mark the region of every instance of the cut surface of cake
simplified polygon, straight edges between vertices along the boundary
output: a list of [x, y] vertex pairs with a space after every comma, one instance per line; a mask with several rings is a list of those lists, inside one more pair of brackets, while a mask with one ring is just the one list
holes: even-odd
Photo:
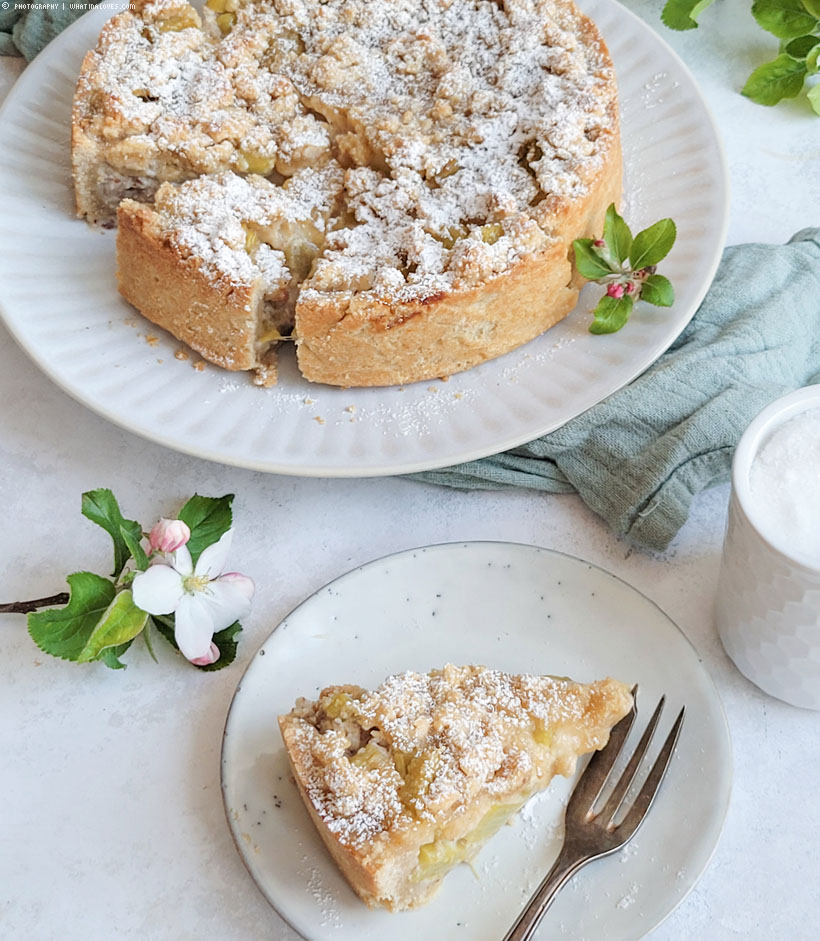
[[149, 319], [178, 337], [207, 359], [229, 370], [255, 370], [257, 384], [270, 385], [276, 381], [275, 349], [279, 341], [292, 333], [296, 286], [309, 269], [324, 240], [327, 221], [333, 212], [341, 187], [341, 167], [329, 160], [323, 167], [299, 171], [280, 188], [259, 176], [241, 177], [229, 171], [221, 175], [200, 177], [177, 186], [162, 183], [152, 205], [126, 199], [119, 205], [118, 273], [119, 291]]
[[[308, 380], [342, 386], [392, 385], [448, 376], [515, 349], [557, 323], [576, 305], [580, 281], [572, 265], [572, 240], [600, 232], [607, 206], [621, 197], [621, 159], [616, 82], [607, 48], [591, 21], [568, 0], [208, 0], [201, 16], [183, 0], [138, 0], [104, 27], [97, 49], [87, 55], [76, 91], [73, 119], [73, 155], [78, 211], [91, 220], [109, 220], [123, 197], [149, 204], [162, 183], [179, 185], [203, 175], [258, 174], [279, 188], [288, 177], [332, 160], [345, 169], [341, 196], [311, 267], [290, 280], [295, 307], [293, 332], [300, 371]], [[143, 262], [126, 237], [120, 236], [121, 283]], [[209, 308], [224, 321], [235, 314], [216, 283]], [[281, 290], [277, 272], [258, 287], [263, 294]], [[133, 292], [125, 295], [139, 310], [156, 302]]]
[[572, 775], [579, 757], [606, 745], [611, 728], [632, 709], [632, 694], [625, 684], [609, 679], [586, 685], [565, 678], [505, 673], [479, 666], [448, 666], [425, 674], [410, 672], [390, 677], [373, 692], [351, 685], [327, 687], [315, 702], [300, 698], [292, 711], [278, 720], [295, 780], [310, 815], [330, 853], [356, 893], [369, 905], [401, 910], [426, 903], [453, 865], [471, 860], [486, 841], [557, 774]]

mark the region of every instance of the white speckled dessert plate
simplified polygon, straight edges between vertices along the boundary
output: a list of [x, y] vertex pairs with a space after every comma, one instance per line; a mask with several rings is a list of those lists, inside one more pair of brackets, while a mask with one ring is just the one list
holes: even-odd
[[667, 349], [692, 316], [715, 272], [728, 223], [726, 170], [715, 127], [691, 74], [655, 32], [614, 0], [579, 0], [579, 6], [596, 20], [612, 52], [620, 85], [626, 173], [626, 214], [636, 227], [672, 215], [678, 224], [678, 242], [663, 268], [677, 289], [677, 302], [670, 310], [641, 305], [628, 329], [606, 338], [587, 333], [595, 293], [589, 288], [568, 320], [515, 352], [451, 378], [399, 388], [344, 390], [308, 384], [297, 372], [291, 349], [284, 353], [279, 387], [258, 390], [244, 374], [230, 374], [192, 358], [178, 361], [179, 343], [144, 320], [118, 296], [115, 283], [114, 232], [95, 232], [74, 217], [69, 155], [69, 116], [73, 89], [83, 55], [94, 43], [110, 9], [93, 9], [48, 46], [19, 78], [0, 114], [0, 310], [11, 333], [44, 372], [73, 397], [115, 423], [176, 450], [221, 462], [276, 473], [324, 476], [364, 476], [413, 472], [480, 457], [528, 441], [565, 423], [636, 377]]
[[236, 844], [253, 878], [275, 909], [309, 941], [419, 941], [499, 941], [559, 852], [564, 805], [573, 782], [561, 778], [524, 808], [515, 823], [492, 838], [474, 862], [475, 874], [465, 865], [451, 872], [430, 905], [397, 915], [368, 909], [347, 886], [314, 829], [290, 775], [276, 717], [290, 709], [298, 696], [312, 697], [324, 686], [351, 682], [371, 689], [390, 674], [411, 669], [424, 672], [447, 663], [478, 663], [507, 671], [568, 675], [585, 682], [610, 675], [640, 686], [639, 707], [646, 718], [662, 692], [669, 698], [659, 742], [682, 704], [687, 705], [686, 723], [666, 781], [642, 829], [620, 854], [591, 864], [564, 889], [545, 918], [537, 937], [597, 941], [637, 941], [666, 917], [692, 888], [708, 863], [719, 838], [731, 791], [731, 748], [724, 714], [715, 688], [693, 647], [670, 619], [646, 597], [616, 577], [576, 558], [526, 545], [480, 542], [436, 546], [402, 552], [355, 569], [316, 592], [280, 623], [251, 662], [237, 689], [227, 720], [222, 755], [222, 785], [226, 811]]

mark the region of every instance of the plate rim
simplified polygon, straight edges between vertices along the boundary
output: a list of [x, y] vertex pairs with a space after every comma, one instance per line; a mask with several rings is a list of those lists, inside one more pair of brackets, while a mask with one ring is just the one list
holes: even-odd
[[[598, 0], [618, 8], [618, 15], [631, 20], [675, 65], [688, 79], [695, 102], [703, 110], [704, 122], [711, 134], [719, 174], [713, 209], [721, 221], [716, 230], [715, 250], [688, 310], [682, 315], [676, 331], [653, 345], [625, 372], [621, 383], [596, 402], [585, 406], [579, 404], [576, 411], [517, 432], [513, 435], [497, 438], [490, 449], [487, 444], [466, 448], [452, 445], [443, 456], [438, 448], [438, 456], [419, 456], [408, 462], [386, 456], [373, 460], [327, 466], [318, 461], [298, 465], [270, 459], [259, 460], [250, 455], [229, 455], [223, 449], [188, 441], [180, 441], [134, 416], [109, 410], [103, 401], [62, 377], [57, 369], [52, 367], [47, 357], [16, 328], [15, 317], [7, 310], [5, 298], [0, 297], [0, 317], [17, 344], [49, 379], [74, 400], [119, 428], [180, 453], [226, 465], [272, 474], [326, 478], [345, 478], [395, 476], [439, 469], [493, 455], [519, 446], [558, 429], [627, 385], [644, 372], [672, 345], [691, 320], [712, 283], [721, 259], [729, 223], [730, 185], [725, 149], [712, 111], [691, 70], [670, 45], [650, 24], [616, 0]], [[80, 17], [39, 53], [12, 87], [0, 109], [0, 130], [7, 113], [30, 84], [37, 84], [39, 68], [47, 68], [46, 62], [59, 57], [63, 44], [69, 42], [75, 33], [85, 28], [86, 17], [100, 14], [99, 8], [92, 8]]]
[[430, 550], [450, 550], [487, 546], [528, 550], [559, 556], [596, 570], [638, 595], [660, 613], [682, 637], [694, 654], [718, 706], [719, 728], [725, 734], [726, 748], [722, 753], [726, 782], [723, 796], [718, 808], [720, 821], [712, 847], [691, 883], [678, 900], [661, 919], [650, 926], [641, 938], [662, 925], [680, 906], [697, 886], [712, 863], [724, 832], [734, 785], [734, 758], [731, 731], [723, 702], [713, 678], [697, 648], [680, 626], [658, 603], [625, 579], [604, 567], [564, 551], [532, 543], [491, 539], [470, 539], [428, 544], [401, 549], [358, 564], [322, 584], [291, 607], [255, 648], [240, 676], [229, 703], [223, 727], [220, 751], [220, 792], [225, 820], [233, 843], [245, 869], [255, 887], [274, 911], [297, 936], [305, 941], [323, 941], [320, 937], [310, 938], [303, 934], [282, 911], [251, 869], [239, 833], [234, 827], [229, 806], [225, 771], [228, 733], [235, 702], [245, 680], [259, 658], [259, 652], [297, 611], [333, 585], [363, 570], [399, 557]]

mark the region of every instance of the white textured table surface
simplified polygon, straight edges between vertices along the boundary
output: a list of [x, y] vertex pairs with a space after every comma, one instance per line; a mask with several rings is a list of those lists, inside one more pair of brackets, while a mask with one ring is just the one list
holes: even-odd
[[[652, 939], [816, 939], [820, 914], [820, 803], [816, 800], [820, 717], [767, 698], [735, 671], [718, 644], [711, 612], [728, 492], [725, 486], [704, 494], [671, 550], [661, 559], [628, 550], [578, 499], [521, 492], [462, 494], [402, 480], [325, 480], [270, 477], [177, 455], [113, 427], [72, 401], [39, 373], [0, 327], [0, 486], [6, 534], [0, 547], [2, 600], [23, 599], [62, 590], [62, 575], [79, 567], [105, 572], [109, 562], [107, 537], [79, 515], [79, 493], [98, 486], [112, 486], [129, 515], [146, 523], [160, 511], [170, 512], [192, 492], [235, 493], [238, 534], [233, 563], [256, 578], [259, 592], [234, 665], [210, 677], [177, 664], [163, 652], [155, 666], [138, 644], [124, 673], [69, 665], [40, 654], [28, 639], [22, 617], [1, 616], [0, 761], [0, 937], [11, 939], [295, 939], [254, 887], [234, 849], [223, 815], [219, 785], [221, 727], [237, 680], [258, 644], [289, 609], [321, 585], [358, 563], [414, 545], [469, 539], [501, 539], [550, 546], [601, 565], [629, 581], [667, 611], [699, 649], [722, 694], [733, 737], [736, 783], [727, 823], [712, 865], [686, 902], [652, 935]], [[812, 117], [804, 100], [771, 111], [758, 108], [736, 94], [749, 70], [776, 45], [751, 24], [747, 3], [729, 0], [705, 13], [706, 28], [684, 35], [671, 34], [658, 23], [659, 0], [631, 3], [690, 64], [712, 103], [726, 145], [734, 192], [729, 241], [783, 241], [797, 228], [820, 224], [820, 118]], [[0, 94], [4, 94], [21, 69], [17, 61], [0, 59]]]

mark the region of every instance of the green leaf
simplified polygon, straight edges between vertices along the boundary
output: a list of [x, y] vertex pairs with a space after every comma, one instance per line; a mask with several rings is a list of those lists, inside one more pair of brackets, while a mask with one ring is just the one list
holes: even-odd
[[152, 618], [149, 618], [143, 631], [142, 636], [151, 657], [156, 664], [158, 660], [154, 650], [151, 635], [152, 626], [154, 623]]
[[156, 629], [160, 635], [178, 651], [179, 649], [176, 643], [174, 633], [175, 622], [174, 615], [151, 615], [150, 622]]
[[638, 270], [645, 267], [658, 264], [669, 252], [674, 244], [676, 237], [676, 225], [671, 219], [667, 218], [658, 221], [636, 235], [630, 251], [630, 259], [633, 270]]
[[68, 576], [67, 581], [70, 587], [69, 603], [63, 608], [47, 609], [30, 613], [27, 619], [28, 631], [36, 645], [46, 653], [63, 659], [75, 661], [79, 658], [95, 628], [114, 599], [115, 587], [110, 580], [89, 572], [78, 572]]
[[810, 51], [806, 57], [806, 65], [808, 74], [813, 75], [820, 71], [820, 42], [810, 50]]
[[607, 334], [617, 332], [626, 324], [633, 307], [633, 298], [626, 295], [618, 299], [604, 294], [594, 311], [594, 320], [589, 328], [589, 332], [595, 334]]
[[789, 55], [796, 59], [805, 60], [810, 53], [818, 46], [818, 37], [810, 35], [802, 36], [785, 43], [783, 50]]
[[753, 71], [742, 90], [742, 94], [759, 104], [773, 106], [783, 99], [796, 97], [802, 89], [807, 71], [806, 62], [799, 62], [784, 52], [772, 61], [761, 66]]
[[820, 84], [816, 84], [808, 91], [808, 99], [815, 113], [820, 115]]
[[191, 532], [191, 536], [187, 545], [195, 564], [204, 548], [218, 541], [231, 526], [232, 522], [231, 504], [234, 498], [232, 493], [219, 498], [204, 497], [196, 494], [184, 505], [179, 514], [179, 518], [187, 524]]
[[82, 514], [108, 532], [114, 543], [114, 567], [113, 578], [118, 578], [129, 558], [133, 556], [138, 568], [144, 570], [148, 565], [148, 560], [140, 544], [142, 529], [137, 522], [124, 519], [113, 493], [108, 489], [101, 488], [82, 494]]
[[134, 560], [136, 568], [144, 572], [149, 567], [149, 561], [140, 541], [143, 535], [141, 527], [136, 521], [125, 521], [120, 531], [123, 539], [130, 553]]
[[593, 281], [611, 274], [613, 269], [595, 250], [593, 246], [593, 239], [586, 238], [574, 240], [573, 244], [576, 268], [583, 277]]
[[[220, 670], [230, 665], [235, 660], [238, 644], [237, 636], [242, 630], [240, 622], [236, 622], [213, 635], [213, 641], [220, 650], [220, 658], [214, 663], [197, 669], [209, 672]], [[161, 635], [177, 650], [179, 649], [176, 643], [174, 635], [174, 615], [164, 615], [162, 616], [152, 616], [151, 621]]]
[[803, 5], [810, 15], [811, 15], [820, 21], [820, 0], [803, 0]]
[[715, 0], [668, 0], [661, 14], [661, 19], [667, 27], [676, 30], [687, 30], [697, 27], [700, 16]]
[[130, 590], [124, 590], [117, 594], [89, 637], [85, 646], [77, 658], [77, 662], [90, 662], [97, 659], [105, 648], [115, 647], [129, 642], [141, 632], [148, 618], [148, 613], [136, 607]]
[[606, 212], [603, 235], [611, 254], [622, 264], [628, 258], [633, 240], [632, 234], [628, 225], [617, 211], [614, 204], [610, 204]]
[[126, 665], [119, 660], [119, 657], [128, 650], [131, 645], [132, 641], [127, 642], [116, 646], [104, 648], [100, 655], [99, 660], [112, 669], [125, 669]]
[[640, 294], [641, 299], [653, 305], [667, 307], [671, 306], [674, 302], [675, 296], [673, 287], [670, 281], [664, 276], [657, 274], [653, 274], [646, 279], [642, 286]]
[[700, 0], [695, 5], [690, 15], [692, 19], [694, 19], [697, 24], [699, 22], [700, 15], [713, 4], [716, 0]]
[[752, 13], [760, 26], [780, 39], [791, 39], [803, 36], [814, 31], [818, 25], [818, 17], [811, 14], [801, 0], [755, 0], [752, 6]]

